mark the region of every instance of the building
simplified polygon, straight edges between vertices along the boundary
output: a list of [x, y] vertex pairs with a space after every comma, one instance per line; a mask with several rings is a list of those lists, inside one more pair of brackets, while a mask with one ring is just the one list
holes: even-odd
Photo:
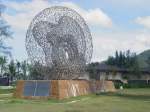
[[139, 73], [141, 74], [137, 74], [131, 70], [127, 69], [123, 69], [115, 66], [106, 65], [105, 63], [102, 63], [100, 64], [96, 67], [94, 68], [97, 72], [95, 77], [97, 81], [98, 80], [119, 80], [124, 82], [126, 80], [144, 80], [149, 81], [150, 79], [150, 69], [146, 68], [142, 69], [140, 69]]

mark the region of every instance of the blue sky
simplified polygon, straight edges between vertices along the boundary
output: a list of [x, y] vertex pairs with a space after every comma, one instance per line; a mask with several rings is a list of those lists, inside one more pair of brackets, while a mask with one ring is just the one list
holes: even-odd
[[26, 31], [30, 23], [34, 17], [37, 13], [45, 8], [55, 5], [61, 5], [69, 7], [77, 11], [86, 21], [92, 33], [94, 49], [92, 61], [101, 61], [105, 59], [110, 55], [112, 55], [117, 50], [125, 50], [130, 49], [135, 52], [139, 53], [150, 48], [150, 10], [149, 3], [150, 5], [150, 0], [56, 0], [58, 1], [52, 0], [2, 0], [7, 7], [7, 9], [3, 15], [6, 20], [11, 26], [14, 33], [13, 35], [14, 39], [13, 40], [9, 40], [8, 44], [10, 44], [13, 48], [12, 52], [15, 59], [23, 60], [28, 58], [25, 48], [25, 41]]

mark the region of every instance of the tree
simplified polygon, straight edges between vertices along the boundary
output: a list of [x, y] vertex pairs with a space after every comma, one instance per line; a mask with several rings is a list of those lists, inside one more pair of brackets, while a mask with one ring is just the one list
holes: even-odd
[[109, 65], [112, 65], [117, 66], [121, 68], [125, 68], [135, 70], [133, 68], [137, 67], [137, 69], [139, 69], [138, 66], [139, 66], [138, 63], [139, 65], [137, 58], [136, 53], [132, 53], [130, 52], [132, 51], [128, 50], [125, 52], [120, 51], [119, 54], [117, 50], [115, 53], [115, 54], [114, 58], [113, 56], [109, 56], [105, 63]]
[[10, 53], [11, 47], [7, 46], [5, 42], [8, 38], [13, 38], [11, 36], [12, 32], [10, 31], [10, 27], [3, 18], [2, 15], [3, 11], [5, 10], [5, 6], [1, 3], [0, 4], [0, 54], [3, 55], [11, 56], [11, 51]]
[[108, 65], [116, 65], [116, 61], [114, 57], [113, 56], [109, 56], [106, 62], [104, 62]]
[[129, 61], [131, 61], [130, 56], [131, 58], [131, 54], [130, 50], [127, 50], [126, 55], [126, 63], [125, 61], [126, 65], [125, 64], [126, 68], [129, 68], [131, 66], [131, 62]]
[[43, 80], [44, 79], [44, 75], [43, 75], [38, 71], [37, 70], [36, 65], [29, 65], [29, 79], [34, 80]]
[[6, 57], [0, 57], [0, 74], [3, 75], [4, 74], [4, 70], [6, 70], [6, 64], [7, 62]]
[[117, 63], [117, 66], [123, 68], [123, 54], [121, 50], [119, 53], [119, 58], [118, 56], [119, 59]]
[[10, 77], [11, 80], [14, 80], [12, 79], [16, 77], [16, 67], [14, 61], [15, 60], [11, 60], [10, 64], [8, 66]]
[[146, 62], [148, 66], [149, 69], [150, 67], [150, 56], [149, 56], [146, 61]]
[[25, 79], [27, 78], [28, 65], [27, 61], [23, 61], [21, 64], [21, 69], [23, 73], [22, 74], [22, 78]]
[[21, 75], [23, 74], [20, 74], [21, 68], [21, 64], [18, 60], [16, 64], [17, 76], [16, 75], [17, 79], [21, 79]]
[[98, 79], [97, 75], [98, 76], [97, 74], [99, 73], [99, 72], [98, 68], [100, 63], [98, 62], [94, 62], [96, 63], [91, 63], [87, 65], [87, 72], [88, 72], [91, 79]]
[[[129, 50], [128, 50], [125, 52], [120, 51], [118, 55], [118, 51], [116, 51], [114, 58], [113, 56], [109, 56], [107, 60], [106, 59], [106, 64], [116, 66], [120, 68], [126, 69], [127, 70], [138, 77], [138, 79], [141, 75], [141, 72], [138, 61], [136, 53], [133, 53]], [[149, 59], [149, 63], [150, 65], [150, 61]], [[127, 77], [126, 75], [125, 77]]]

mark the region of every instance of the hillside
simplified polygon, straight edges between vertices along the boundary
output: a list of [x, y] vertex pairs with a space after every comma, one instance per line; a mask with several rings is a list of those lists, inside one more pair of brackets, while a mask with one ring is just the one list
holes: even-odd
[[138, 55], [138, 60], [140, 67], [140, 68], [144, 68], [148, 66], [146, 62], [148, 59], [149, 56], [150, 58], [150, 50], [147, 50], [143, 52]]

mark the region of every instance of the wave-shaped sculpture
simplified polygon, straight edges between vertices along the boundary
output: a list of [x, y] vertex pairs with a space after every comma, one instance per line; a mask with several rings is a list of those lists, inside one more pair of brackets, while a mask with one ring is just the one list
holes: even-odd
[[53, 7], [47, 8], [45, 9], [35, 16], [30, 25], [27, 31], [26, 38], [26, 49], [29, 57], [31, 61], [36, 67], [38, 71], [44, 74], [47, 79], [75, 79], [79, 77], [84, 72], [86, 64], [90, 62], [92, 55], [93, 47], [92, 42], [92, 38], [88, 27], [86, 23], [82, 17], [75, 11], [69, 8], [60, 6], [55, 6]]

